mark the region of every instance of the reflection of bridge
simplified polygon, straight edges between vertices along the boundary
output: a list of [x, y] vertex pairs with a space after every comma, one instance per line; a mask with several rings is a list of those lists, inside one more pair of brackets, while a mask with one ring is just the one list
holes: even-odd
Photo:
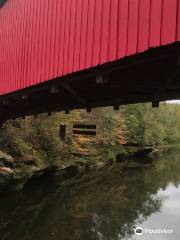
[[154, 106], [157, 106], [159, 101], [180, 98], [179, 42], [180, 36], [180, 0], [52, 0], [11, 0], [1, 1], [5, 3], [0, 8], [0, 101], [1, 120], [41, 112], [49, 112], [55, 110], [67, 110], [77, 108], [87, 108], [112, 105], [117, 106], [123, 104], [152, 101]]

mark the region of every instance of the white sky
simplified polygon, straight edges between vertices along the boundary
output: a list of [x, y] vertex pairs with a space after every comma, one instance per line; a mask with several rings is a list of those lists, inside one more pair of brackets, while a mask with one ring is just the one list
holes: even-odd
[[176, 103], [180, 104], [180, 100], [175, 100], [171, 101], [166, 101], [169, 103]]

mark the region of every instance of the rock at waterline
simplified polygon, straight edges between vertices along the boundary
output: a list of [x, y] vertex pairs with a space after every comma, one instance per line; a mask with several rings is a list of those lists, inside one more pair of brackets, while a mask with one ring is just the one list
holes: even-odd
[[11, 180], [13, 176], [14, 172], [12, 169], [5, 167], [0, 167], [0, 189], [6, 186]]
[[10, 175], [11, 173], [11, 175], [15, 172], [11, 169], [6, 167], [0, 167], [0, 175]]
[[13, 162], [14, 160], [14, 158], [10, 155], [1, 151], [0, 152], [0, 160], [6, 160], [8, 162]]
[[14, 162], [14, 158], [10, 155], [1, 151], [0, 152], [0, 167], [12, 167], [13, 166], [15, 161]]

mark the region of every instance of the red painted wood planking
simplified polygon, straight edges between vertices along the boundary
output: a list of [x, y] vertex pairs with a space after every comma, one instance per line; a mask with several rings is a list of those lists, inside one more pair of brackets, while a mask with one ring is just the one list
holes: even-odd
[[139, 0], [139, 17], [138, 34], [138, 52], [142, 52], [146, 50], [149, 46], [149, 42], [150, 26], [150, 16], [151, 4], [150, 0]]
[[180, 41], [180, 0], [55, 0], [51, 1], [47, 0], [8, 0], [0, 10], [0, 32], [1, 36], [0, 47], [0, 95], [9, 93], [59, 77], [102, 64], [120, 59], [124, 57], [145, 51], [152, 47], [156, 47]]
[[102, 25], [101, 36], [101, 40], [100, 45], [101, 43], [100, 49], [101, 47], [100, 54], [100, 63], [102, 64], [108, 61], [108, 56], [109, 38], [110, 20], [110, 8], [111, 0], [103, 0], [102, 13]]
[[178, 0], [177, 7], [177, 18], [176, 33], [176, 40], [180, 41], [180, 0]]
[[138, 40], [138, 27], [139, 9], [139, 0], [129, 0], [129, 15], [127, 20], [128, 22], [128, 32], [127, 49], [127, 55], [131, 55], [137, 52]]
[[177, 16], [177, 0], [163, 0], [163, 4], [162, 19], [162, 23], [161, 40], [161, 44], [163, 45], [171, 43], [175, 41], [176, 35], [176, 24]]
[[87, 33], [87, 37], [86, 42], [87, 40], [86, 51], [86, 60], [85, 58], [86, 64], [86, 68], [90, 68], [92, 65], [92, 59], [94, 43], [93, 41], [94, 37], [94, 33], [95, 25], [94, 26], [95, 20], [95, 0], [90, 0], [89, 3], [88, 14], [88, 18]]
[[101, 39], [102, 31], [101, 33], [102, 25], [102, 8], [103, 0], [100, 0], [95, 2], [95, 14], [94, 31], [94, 38], [93, 53], [93, 57], [92, 64], [94, 65], [98, 65], [100, 61], [100, 53]]
[[[73, 71], [79, 71], [80, 61], [80, 45], [81, 35], [82, 19], [81, 20], [82, 12], [82, 7], [83, 3], [82, 5], [83, 0], [78, 0], [77, 7], [76, 17], [75, 34], [74, 43], [75, 45], [74, 50], [73, 67]], [[71, 51], [72, 51], [72, 49], [68, 49]]]
[[118, 12], [119, 10], [118, 17], [118, 34], [117, 51], [117, 58], [121, 58], [125, 56], [126, 56], [127, 48], [128, 30], [128, 25], [129, 7], [129, 1], [125, 0], [120, 0], [119, 3]]
[[87, 38], [87, 34], [88, 18], [88, 14], [89, 0], [83, 0], [82, 13], [81, 28], [81, 32], [80, 49], [80, 69], [83, 70], [81, 69], [85, 68], [86, 54]]
[[71, 1], [73, 0], [67, 0], [66, 10], [65, 17], [65, 33], [64, 38], [63, 55], [63, 74], [64, 76], [67, 72], [68, 66], [69, 47], [70, 31], [70, 22], [71, 16], [70, 12], [71, 8]]
[[113, 61], [117, 59], [117, 36], [118, 20], [118, 0], [113, 0], [115, 1], [111, 1], [111, 7], [110, 18], [110, 22], [109, 39], [108, 60], [111, 61]]
[[163, 0], [151, 0], [151, 5], [150, 28], [149, 46], [152, 47], [156, 47], [160, 45], [161, 37], [161, 32], [162, 14], [162, 10]]
[[75, 38], [76, 30], [75, 32], [76, 26], [76, 12], [78, 8], [77, 9], [77, 5], [75, 1], [72, 1], [71, 7], [71, 11], [70, 15], [71, 15], [70, 27], [70, 31], [69, 46], [69, 55], [68, 68], [68, 72], [72, 72], [73, 70], [73, 66], [74, 62], [73, 62], [75, 47]]

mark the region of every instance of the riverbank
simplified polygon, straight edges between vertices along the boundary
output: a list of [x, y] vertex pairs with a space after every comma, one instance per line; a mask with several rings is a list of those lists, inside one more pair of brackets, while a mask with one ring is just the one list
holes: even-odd
[[[90, 169], [97, 169], [115, 162], [125, 165], [132, 161], [131, 167], [144, 162], [151, 162], [152, 157], [157, 155], [171, 145], [173, 145], [180, 141], [180, 132], [179, 123], [180, 105], [170, 105], [163, 103], [158, 111], [152, 109], [150, 104], [122, 106], [119, 111], [114, 111], [110, 108], [97, 109], [93, 109], [92, 113], [88, 113], [82, 110], [74, 111], [68, 116], [62, 113], [54, 113], [49, 117], [45, 114], [41, 114], [35, 118], [31, 116], [24, 119], [19, 119], [7, 121], [0, 130], [0, 188], [13, 189], [21, 189], [30, 179], [56, 172], [56, 174], [66, 178], [69, 174], [73, 174]], [[97, 136], [91, 136], [77, 135], [73, 134], [73, 127], [76, 123], [83, 125], [92, 124], [96, 125]], [[59, 135], [59, 128], [60, 124], [66, 126], [66, 133], [64, 139], [61, 139]], [[151, 152], [152, 156], [147, 157]]]
[[153, 151], [152, 147], [143, 148], [141, 147], [124, 147], [123, 152], [120, 146], [118, 151], [118, 146], [111, 148], [112, 153], [111, 158], [101, 159], [101, 157], [96, 155], [88, 156], [74, 156], [74, 161], [70, 160], [65, 163], [67, 164], [44, 164], [40, 165], [35, 159], [28, 158], [14, 158], [10, 155], [1, 151], [0, 152], [0, 190], [10, 191], [14, 191], [22, 189], [27, 184], [32, 181], [46, 177], [57, 177], [60, 181], [64, 182], [68, 181], [74, 177], [80, 176], [85, 173], [89, 171], [98, 171], [105, 166], [110, 165], [116, 162], [122, 165], [122, 167], [129, 168], [139, 167], [140, 165], [147, 166], [151, 166], [154, 157], [150, 156]]

